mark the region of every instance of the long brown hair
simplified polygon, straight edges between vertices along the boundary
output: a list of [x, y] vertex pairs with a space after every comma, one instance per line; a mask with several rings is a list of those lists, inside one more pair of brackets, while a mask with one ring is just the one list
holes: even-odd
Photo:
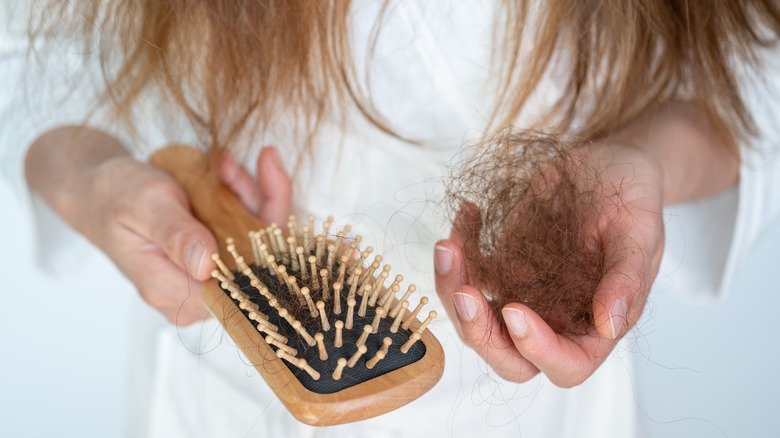
[[[780, 2], [773, 0], [724, 0], [702, 1], [674, 0], [554, 0], [539, 2], [539, 10], [531, 10], [528, 2], [504, 1], [507, 14], [505, 23], [506, 35], [498, 52], [505, 58], [501, 63], [502, 83], [498, 94], [501, 98], [493, 115], [493, 125], [500, 130], [516, 119], [545, 75], [555, 74], [563, 80], [564, 89], [561, 97], [541, 118], [539, 124], [548, 131], [574, 133], [584, 140], [598, 139], [648, 113], [670, 99], [685, 99], [694, 102], [704, 110], [728, 146], [735, 152], [738, 141], [754, 133], [753, 121], [740, 95], [736, 67], [757, 67], [756, 48], [775, 43], [780, 32]], [[523, 44], [531, 44], [531, 56], [522, 56]]]
[[249, 127], [261, 130], [271, 124], [279, 113], [292, 114], [303, 132], [314, 134], [326, 116], [337, 113], [349, 96], [375, 125], [385, 127], [355, 85], [349, 38], [350, 0], [321, 1], [317, 0], [204, 1], [182, 0], [84, 0], [67, 2], [39, 0], [49, 4], [39, 8], [43, 13], [33, 18], [30, 24], [31, 38], [40, 35], [74, 38], [84, 46], [84, 53], [97, 53], [105, 82], [102, 101], [111, 105], [118, 116], [128, 116], [132, 106], [147, 89], [157, 87], [170, 102], [184, 110], [190, 121], [210, 146], [225, 147], [251, 120], [259, 126]]
[[[100, 35], [99, 55], [105, 78], [104, 102], [110, 103], [119, 115], [126, 115], [144, 90], [156, 87], [182, 109], [210, 146], [224, 146], [253, 119], [261, 131], [281, 113], [293, 113], [310, 140], [326, 117], [340, 118], [346, 103], [351, 102], [376, 126], [393, 136], [401, 133], [386, 125], [357, 80], [350, 50], [350, 0], [202, 0], [95, 0], [63, 1], [39, 0], [48, 3], [30, 26], [33, 36], [58, 32], [85, 37], [85, 44], [91, 45], [97, 28]], [[491, 125], [499, 129], [514, 123], [543, 78], [555, 69], [562, 72], [565, 91], [541, 118], [537, 127], [556, 132], [574, 132], [585, 140], [599, 138], [643, 115], [669, 99], [691, 98], [705, 110], [732, 147], [753, 131], [753, 121], [740, 95], [735, 64], [757, 65], [756, 48], [774, 42], [780, 31], [780, 7], [775, 0], [715, 0], [711, 1], [661, 0], [552, 0], [537, 2], [504, 0], [504, 27], [495, 44], [499, 82], [495, 109]], [[378, 29], [390, 1], [386, 0], [376, 24]]]

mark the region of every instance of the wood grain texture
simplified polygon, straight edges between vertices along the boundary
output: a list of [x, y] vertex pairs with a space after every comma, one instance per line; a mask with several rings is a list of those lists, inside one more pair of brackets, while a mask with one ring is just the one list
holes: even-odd
[[[396, 370], [332, 394], [315, 393], [304, 388], [285, 364], [265, 341], [262, 335], [218, 285], [218, 281], [212, 279], [206, 283], [202, 292], [205, 303], [274, 392], [295, 418], [310, 425], [323, 426], [347, 423], [374, 417], [398, 408], [414, 400], [432, 388], [440, 380], [444, 366], [444, 355], [441, 345], [428, 329], [424, 331], [420, 340], [425, 346], [426, 352], [422, 359]], [[151, 157], [150, 162], [171, 175], [184, 189], [189, 199], [193, 214], [211, 230], [219, 242], [224, 242], [227, 237], [234, 237], [239, 254], [252, 254], [251, 244], [246, 237], [249, 231], [269, 226], [247, 212], [229, 189], [221, 183], [209, 157], [199, 150], [188, 146], [172, 145], [159, 151]], [[222, 245], [219, 256], [233, 269], [233, 259]], [[421, 325], [417, 319], [411, 326], [412, 331]]]

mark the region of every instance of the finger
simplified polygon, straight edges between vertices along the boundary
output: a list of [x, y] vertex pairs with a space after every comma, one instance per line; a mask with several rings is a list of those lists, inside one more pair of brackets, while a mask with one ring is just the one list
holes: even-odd
[[202, 281], [207, 280], [215, 266], [209, 255], [218, 250], [215, 239], [209, 230], [191, 215], [185, 196], [180, 188], [173, 185], [159, 186], [150, 195], [141, 197], [142, 205], [127, 209], [120, 219], [121, 224], [142, 237], [146, 238], [161, 249], [173, 263], [195, 279]]
[[606, 358], [617, 342], [594, 336], [584, 336], [573, 340], [555, 333], [546, 322], [528, 307], [518, 303], [510, 303], [501, 310], [512, 343], [521, 356], [533, 364], [536, 368], [547, 376], [551, 382], [561, 387], [571, 387], [581, 384], [593, 373]]
[[143, 299], [150, 305], [162, 313], [168, 320], [177, 325], [187, 325], [208, 318], [210, 315], [202, 299], [201, 294], [203, 283], [194, 279], [170, 260], [162, 250], [148, 240], [127, 230], [122, 237], [122, 242], [125, 246], [122, 257], [117, 259], [117, 265], [127, 277], [134, 283]]
[[466, 272], [461, 261], [462, 257], [460, 248], [453, 240], [442, 240], [436, 243], [434, 250], [435, 281], [436, 291], [448, 315], [455, 325], [456, 328], [460, 334], [460, 328], [458, 322], [453, 300], [453, 294], [469, 283]]
[[608, 228], [602, 238], [607, 271], [595, 292], [593, 310], [595, 326], [602, 337], [609, 339], [617, 339], [629, 330], [640, 317], [650, 289], [650, 283], [655, 276], [662, 252], [663, 238], [662, 225], [658, 229], [653, 222], [641, 223], [632, 212], [628, 212], [628, 218]]
[[[462, 254], [459, 246], [452, 240], [440, 240], [435, 247], [434, 259], [436, 274], [436, 289], [448, 315], [454, 324], [465, 344], [474, 349], [499, 375], [508, 380], [519, 382], [526, 381], [538, 373], [537, 369], [520, 355], [512, 344], [501, 331], [498, 321], [489, 308], [485, 297], [476, 289], [468, 285], [468, 279]], [[453, 238], [458, 239], [457, 231], [453, 231]]]
[[224, 153], [219, 164], [219, 175], [223, 182], [234, 192], [246, 209], [256, 215], [260, 208], [260, 197], [255, 179], [234, 159], [228, 153]]
[[202, 299], [201, 294], [203, 283], [192, 279], [189, 275], [171, 262], [164, 254], [160, 253], [158, 257], [148, 257], [147, 260], [154, 260], [156, 268], [147, 272], [147, 276], [139, 282], [139, 290], [142, 296], [150, 305], [158, 310], [172, 323], [182, 326], [191, 324], [197, 321], [207, 319], [210, 315]]
[[[448, 299], [441, 300], [446, 306], [451, 304], [449, 297], [454, 291], [458, 290], [464, 285], [470, 284], [465, 262], [462, 252], [462, 246], [464, 242], [464, 238], [460, 230], [465, 226], [481, 227], [481, 224], [475, 224], [479, 219], [478, 212], [474, 209], [465, 206], [459, 211], [452, 228], [450, 238], [438, 241], [434, 249], [434, 260], [437, 290], [440, 296], [444, 294]], [[450, 305], [450, 310], [454, 309]]]
[[500, 376], [507, 380], [515, 382], [525, 382], [539, 373], [539, 368], [522, 356], [522, 352], [515, 347], [513, 340], [502, 331], [500, 324], [482, 293], [474, 287], [464, 285], [460, 290], [453, 293], [452, 299], [462, 338], [465, 344], [473, 349]]
[[635, 266], [627, 260], [616, 264], [603, 278], [594, 296], [593, 310], [594, 314], [594, 322], [600, 335], [607, 339], [617, 339], [624, 331], [629, 323], [629, 309], [633, 304], [633, 297], [639, 289], [638, 281], [640, 281], [639, 274]]
[[437, 242], [434, 249], [434, 264], [436, 273], [437, 287], [440, 286], [445, 290], [453, 291], [458, 289], [463, 285], [468, 284], [468, 275], [465, 266], [460, 246], [453, 240], [445, 239]]
[[282, 165], [278, 151], [275, 147], [269, 146], [262, 149], [257, 161], [257, 183], [261, 199], [258, 217], [267, 222], [275, 222], [279, 224], [285, 224], [292, 210], [292, 185], [290, 179]]
[[203, 288], [203, 283], [192, 279], [186, 272], [180, 269], [161, 253], [157, 260], [157, 267], [140, 283], [139, 290], [142, 296], [147, 302], [158, 310], [171, 322], [180, 326], [188, 325], [208, 318], [210, 314], [202, 299], [201, 292]]

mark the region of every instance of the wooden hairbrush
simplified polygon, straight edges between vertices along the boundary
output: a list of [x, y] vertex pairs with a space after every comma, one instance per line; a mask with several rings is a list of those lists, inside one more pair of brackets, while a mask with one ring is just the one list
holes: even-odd
[[188, 146], [174, 145], [158, 151], [149, 159], [152, 164], [170, 174], [185, 189], [194, 215], [210, 229], [218, 240], [227, 244], [213, 258], [219, 266], [202, 291], [204, 302], [294, 417], [309, 425], [322, 426], [359, 421], [397, 409], [424, 394], [438, 382], [443, 372], [444, 356], [441, 345], [426, 327], [437, 314], [432, 310], [421, 323], [416, 317], [427, 300], [424, 296], [413, 310], [406, 299], [416, 288], [411, 284], [400, 299], [395, 296], [404, 277], [398, 274], [390, 285], [385, 285], [391, 267], [379, 268], [382, 256], [376, 256], [372, 264], [366, 264], [372, 248], [358, 251], [359, 236], [347, 244], [345, 228], [334, 240], [329, 238], [330, 219], [323, 224], [323, 233], [315, 236], [313, 218], [299, 230], [292, 215], [287, 230], [263, 222], [247, 212], [229, 188], [221, 183], [209, 157], [199, 150]]

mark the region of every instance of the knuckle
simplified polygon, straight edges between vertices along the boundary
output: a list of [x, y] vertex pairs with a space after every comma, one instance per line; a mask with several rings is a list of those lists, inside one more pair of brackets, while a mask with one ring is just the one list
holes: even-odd
[[505, 380], [517, 383], [523, 383], [529, 380], [538, 374], [539, 370], [515, 351], [509, 347], [500, 354], [496, 352], [489, 357], [485, 357], [486, 360], [497, 374]]
[[173, 181], [161, 178], [153, 178], [155, 179], [150, 179], [138, 187], [137, 194], [140, 200], [148, 200], [150, 201], [165, 198], [174, 198], [180, 200], [185, 198], [183, 190]]
[[116, 199], [111, 205], [107, 219], [110, 224], [128, 224], [136, 214], [135, 209], [132, 202], [130, 202], [120, 199]]
[[488, 333], [474, 329], [473, 323], [461, 323], [461, 333], [463, 341], [465, 344], [473, 349], [480, 349], [489, 345], [490, 341], [490, 336]]
[[139, 184], [132, 190], [117, 194], [111, 197], [111, 209], [113, 218], [123, 222], [131, 218], [144, 217], [143, 211], [152, 211], [159, 208], [162, 202], [170, 202], [170, 200], [187, 205], [187, 199], [182, 189], [173, 182], [162, 179], [152, 179]]
[[494, 329], [496, 328], [491, 325], [491, 319], [478, 316], [473, 320], [469, 321], [461, 320], [459, 321], [462, 337], [464, 342], [473, 348], [480, 349], [494, 349], [498, 351], [507, 348], [514, 348], [510, 342]]
[[192, 239], [192, 232], [185, 228], [180, 228], [181, 224], [177, 228], [176, 224], [169, 224], [170, 231], [165, 234], [164, 241], [164, 245], [167, 252], [168, 252], [170, 256], [172, 251], [176, 251], [181, 252], [183, 257], [183, 252], [187, 242]]
[[163, 240], [164, 250], [171, 259], [185, 261], [187, 248], [190, 243], [197, 240], [204, 241], [204, 237], [195, 227], [190, 224], [175, 223], [169, 225], [170, 231], [164, 235]]

